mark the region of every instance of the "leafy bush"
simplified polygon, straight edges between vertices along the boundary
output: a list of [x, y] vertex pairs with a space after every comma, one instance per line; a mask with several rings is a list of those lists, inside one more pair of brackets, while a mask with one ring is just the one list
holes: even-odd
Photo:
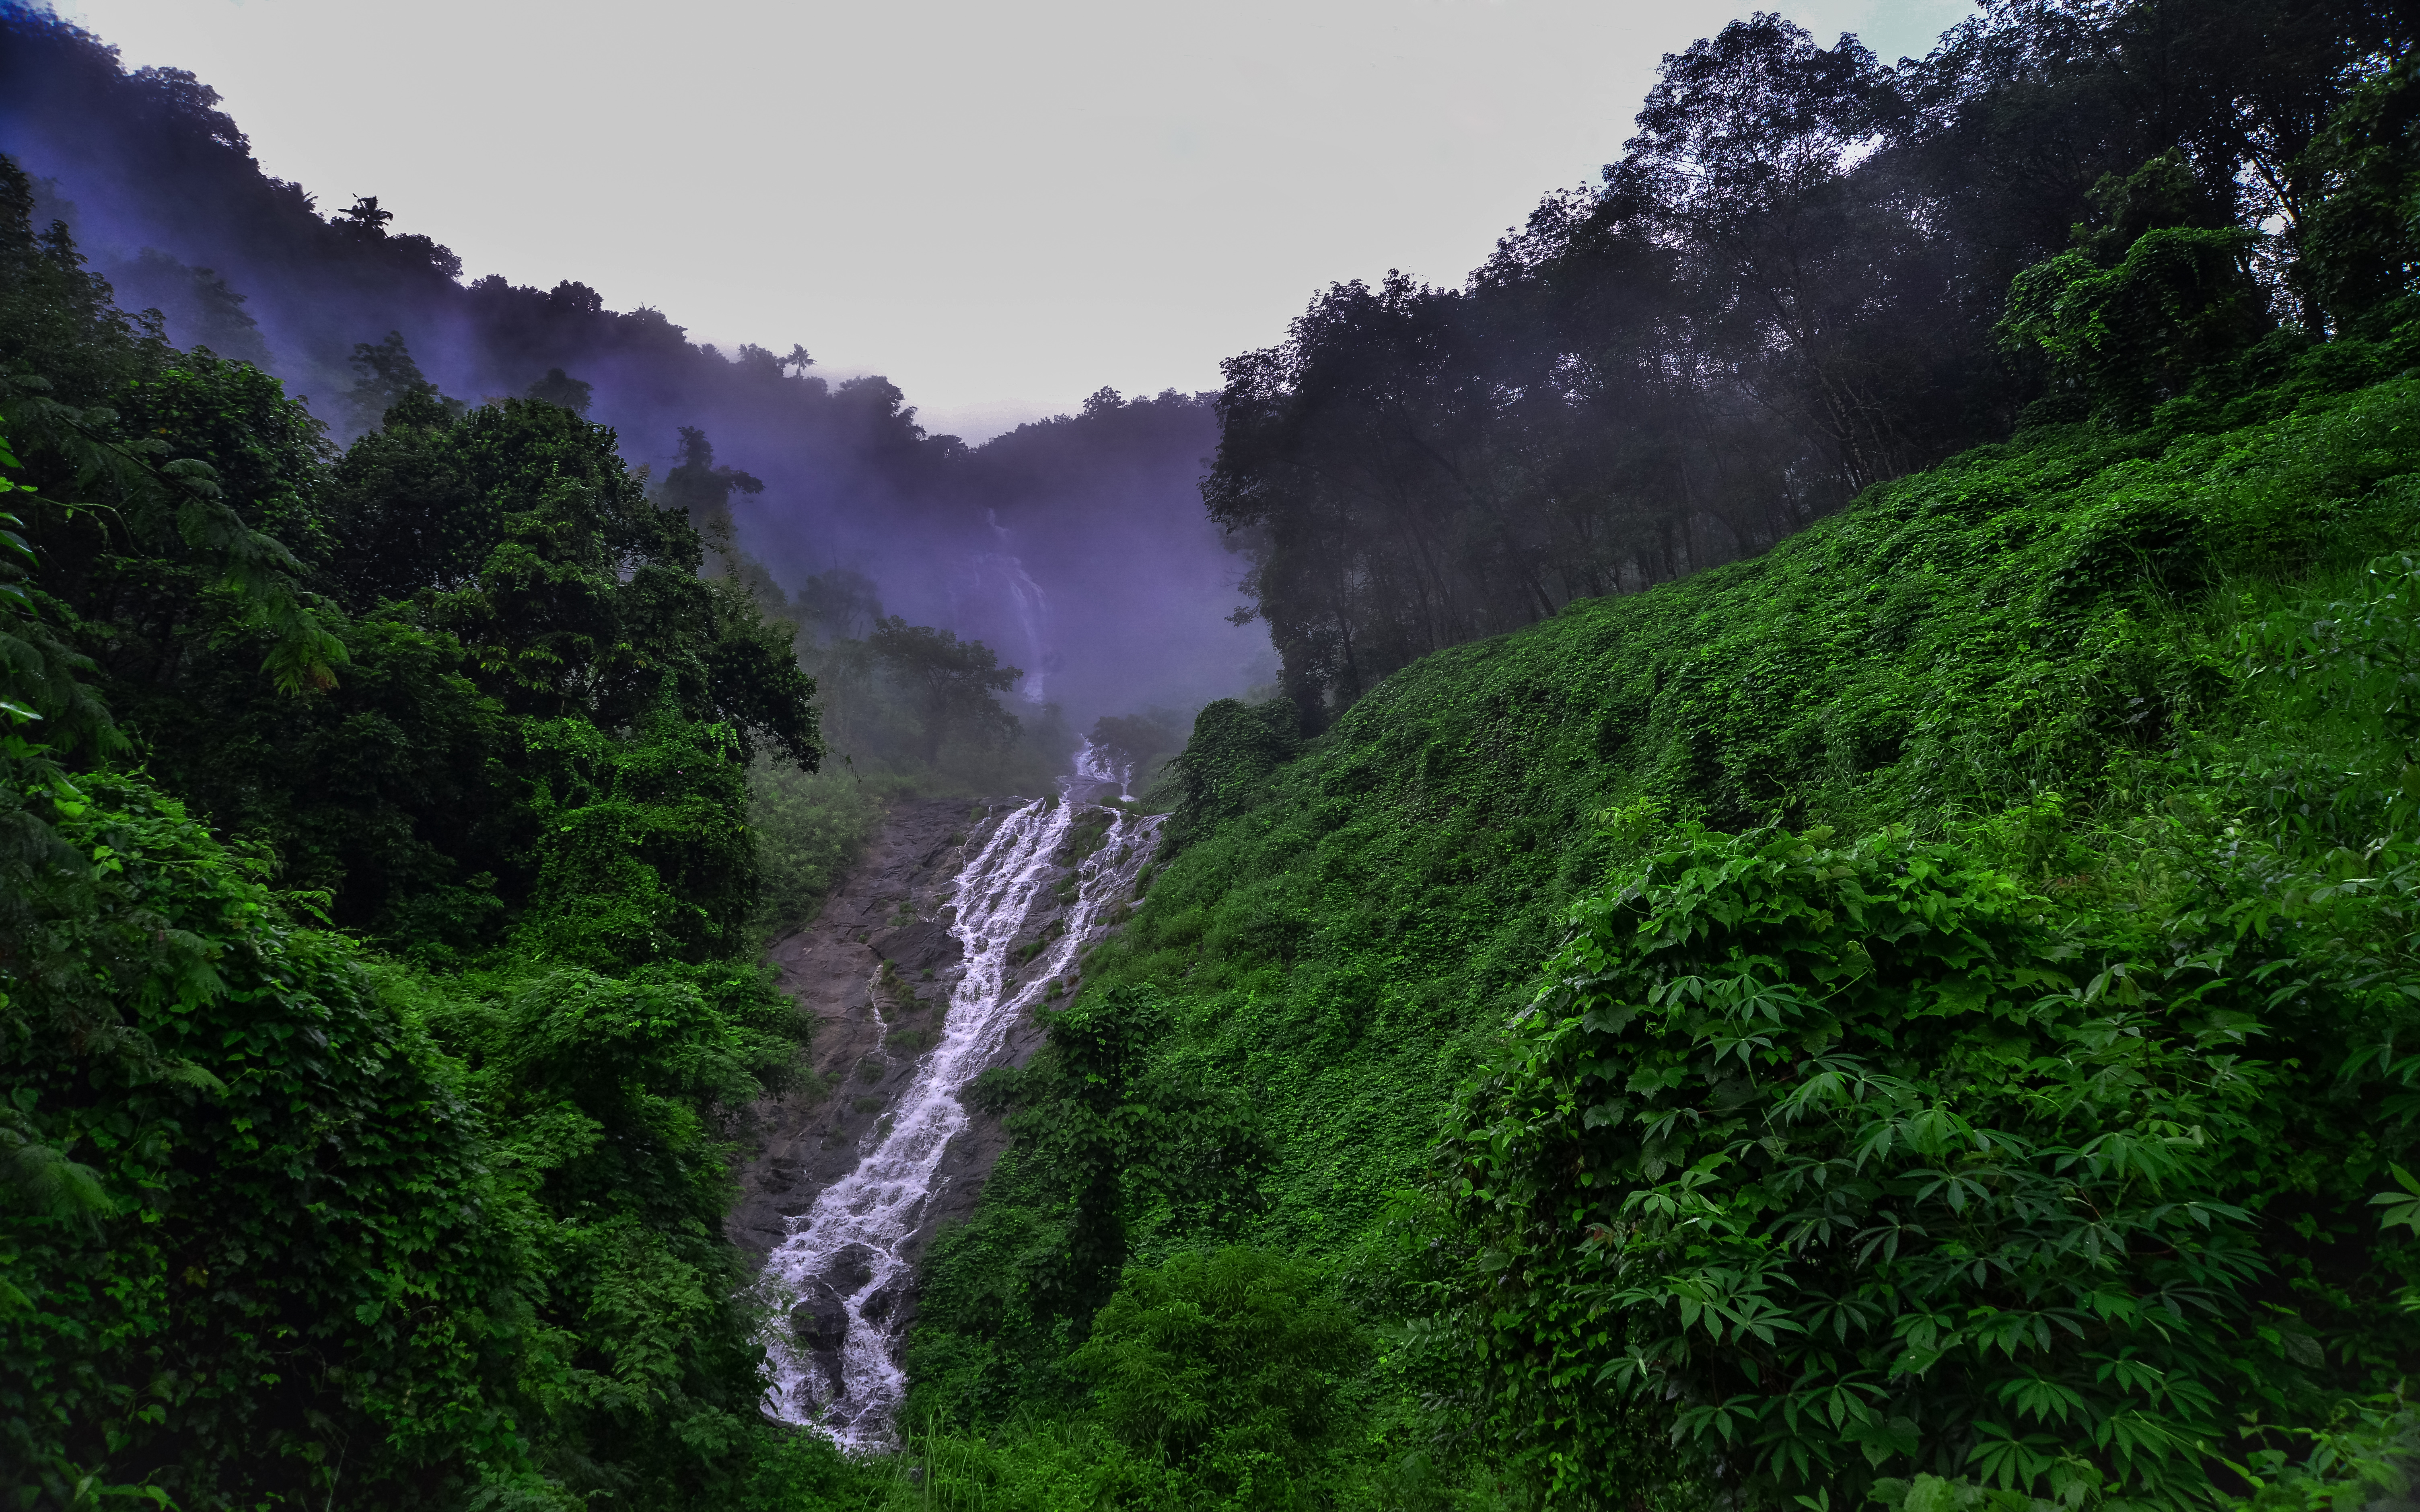
[[1171, 825], [1171, 844], [1180, 846], [1252, 804], [1268, 776], [1301, 748], [1298, 717], [1293, 704], [1282, 700], [1250, 706], [1234, 700], [1220, 700], [1202, 709], [1182, 752], [1171, 764], [1177, 774], [1181, 795]]
[[2254, 1424], [2245, 1436], [2291, 1443], [2304, 1451], [2299, 1456], [2277, 1443], [2264, 1443], [2248, 1454], [2241, 1471], [2251, 1490], [2240, 1504], [2248, 1512], [2352, 1512], [2356, 1508], [2408, 1504], [2420, 1455], [2420, 1417], [2400, 1391], [2345, 1402], [2328, 1421], [2317, 1427], [2284, 1427]]
[[727, 727], [685, 721], [672, 708], [660, 708], [621, 739], [582, 719], [529, 721], [522, 732], [534, 778], [530, 816], [535, 832], [527, 853], [536, 875], [518, 933], [534, 952], [610, 971], [667, 960], [690, 961], [738, 954], [753, 943], [745, 926], [757, 903], [756, 852], [745, 829], [745, 772]]
[[50, 817], [57, 845], [0, 869], [0, 890], [20, 901], [0, 941], [0, 1062], [12, 1174], [50, 1177], [0, 1189], [17, 1199], [0, 1218], [0, 1433], [13, 1466], [76, 1464], [165, 1486], [189, 1512], [283, 1498], [413, 1507], [466, 1489], [484, 1465], [507, 1473], [522, 1462], [516, 1371], [526, 1317], [515, 1292], [526, 1257], [497, 1212], [477, 1113], [427, 1038], [373, 994], [346, 941], [296, 922], [297, 902], [279, 898], [176, 803], [138, 781], [102, 778], [12, 795]]
[[1180, 1254], [1156, 1268], [1129, 1267], [1094, 1319], [1090, 1339], [1070, 1358], [1074, 1369], [1095, 1382], [1102, 1422], [1129, 1449], [1189, 1471], [1222, 1503], [1242, 1505], [1286, 1505], [1294, 1483], [1347, 1425], [1342, 1383], [1359, 1365], [1366, 1348], [1350, 1318], [1326, 1294], [1315, 1271], [1279, 1256], [1235, 1246], [1209, 1254]]
[[2283, 1075], [2225, 952], [2154, 952], [2094, 918], [2074, 917], [1961, 849], [1889, 832], [1852, 846], [1769, 831], [1732, 840], [1687, 829], [1574, 914], [1574, 938], [1547, 967], [1552, 989], [1481, 1081], [1460, 1145], [1468, 1218], [1488, 1246], [1493, 1287], [1476, 1301], [1512, 1432], [1552, 1460], [1555, 1489], [1585, 1498], [1619, 1477], [1621, 1431], [1666, 1437], [1765, 1500], [1823, 1491], [1852, 1505], [1883, 1471], [1978, 1478], [2053, 1498], [2079, 1486], [2158, 1506], [2209, 1499], [2207, 1458], [2243, 1402], [2305, 1401], [2319, 1340], [2291, 1314], [2260, 1306], [2251, 1284], [2269, 1271], [2240, 1202]]
[[2266, 298], [2249, 265], [2257, 234], [2232, 227], [2213, 229], [2165, 227], [2148, 231], [2133, 240], [2117, 265], [2103, 270], [2086, 252], [2069, 252], [2025, 270], [2013, 282], [1999, 329], [2003, 344], [2013, 351], [2039, 353], [2050, 368], [2054, 395], [2070, 394], [2086, 411], [2121, 421], [2137, 419], [2155, 403], [2184, 393], [2201, 374], [2224, 365], [2271, 329]]

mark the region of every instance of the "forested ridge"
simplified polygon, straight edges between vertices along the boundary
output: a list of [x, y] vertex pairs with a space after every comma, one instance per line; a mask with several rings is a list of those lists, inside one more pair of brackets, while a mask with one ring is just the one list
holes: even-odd
[[[377, 428], [387, 408], [422, 379], [468, 401], [536, 394], [614, 428], [627, 461], [659, 477], [689, 464], [687, 432], [702, 432], [720, 457], [764, 486], [729, 498], [732, 519], [769, 575], [797, 597], [785, 610], [819, 638], [862, 638], [858, 604], [868, 594], [911, 623], [939, 625], [992, 645], [1078, 724], [1135, 706], [1201, 701], [1260, 679], [1234, 675], [1256, 637], [1224, 625], [1226, 557], [1193, 489], [1200, 457], [1216, 443], [1208, 396], [1171, 392], [1130, 399], [1104, 387], [1078, 409], [974, 445], [921, 423], [910, 395], [880, 375], [830, 376], [797, 340], [718, 348], [650, 305], [620, 310], [576, 277], [536, 287], [481, 271], [414, 224], [413, 206], [357, 193], [323, 206], [307, 186], [270, 176], [209, 83], [179, 68], [127, 68], [107, 42], [27, 0], [0, 3], [0, 146], [33, 179], [37, 230], [61, 220], [126, 312], [158, 311], [171, 344], [252, 363], [277, 377], [341, 442]], [[678, 192], [636, 185], [612, 215], [684, 219], [710, 213]], [[1018, 591], [1050, 600], [1036, 625], [1024, 622]], [[1001, 580], [1001, 557], [1017, 558], [1030, 581]], [[843, 731], [841, 751], [865, 757]]]
[[[1577, 1507], [2037, 1512], [2346, 1507], [2408, 1500], [2420, 1344], [2420, 964], [2412, 952], [2420, 875], [2420, 67], [2394, 6], [1996, 5], [1896, 67], [1757, 15], [1674, 56], [1603, 186], [1554, 196], [1463, 289], [1333, 287], [1276, 347], [1231, 363], [1204, 500], [1244, 551], [1284, 665], [1274, 697], [1209, 703], [1161, 779], [1167, 836], [1029, 1065], [986, 1073], [970, 1098], [1009, 1138], [977, 1207], [926, 1255], [896, 1453], [853, 1459], [760, 1412], [768, 1305], [722, 1229], [753, 1105], [795, 1083], [805, 1025], [759, 963], [766, 938], [807, 916], [894, 795], [990, 795], [1047, 777], [1073, 733], [1004, 702], [1024, 675], [992, 646], [886, 610], [875, 581], [838, 570], [784, 588], [740, 523], [763, 479], [690, 421], [661, 477], [633, 466], [573, 371], [530, 374], [475, 406], [449, 396], [399, 340], [355, 350], [366, 417], [344, 440], [258, 364], [171, 339], [0, 163], [0, 1483], [20, 1507]], [[986, 465], [1045, 496], [1054, 455], [1093, 447], [1139, 472], [1200, 406], [1109, 395], [1010, 439]], [[1184, 717], [1161, 710], [1092, 727], [1146, 764], [1177, 743]]]
[[[6, 603], [8, 842], [1, 892], [8, 1020], [7, 1459], [20, 1505], [138, 1500], [137, 1482], [187, 1507], [329, 1500], [356, 1506], [556, 1497], [562, 1484], [642, 1497], [716, 1478], [753, 1422], [752, 1349], [721, 1220], [730, 1120], [784, 1073], [800, 1029], [753, 962], [760, 876], [744, 775], [752, 756], [813, 768], [823, 748], [790, 635], [731, 580], [700, 578], [705, 545], [685, 516], [649, 501], [605, 432], [560, 406], [520, 399], [465, 411], [420, 390], [340, 460], [307, 415], [256, 367], [175, 349], [116, 309], [61, 231], [34, 235], [25, 178], [0, 163], [10, 566]], [[379, 528], [409, 501], [411, 529]]]
[[[2096, 271], [2093, 311], [2071, 304], [2096, 363], [2132, 375], [2096, 401], [2136, 411], [2208, 378], [2212, 363], [2254, 349], [2271, 362], [2369, 305], [2377, 274], [2332, 255], [2351, 228], [2326, 129], [2363, 80], [2411, 38], [2411, 16], [2389, 4], [2071, 4], [1996, 0], [1950, 30], [1928, 56], [1887, 64], [1850, 36], [1828, 47], [1779, 15], [1757, 13], [1667, 59], [1620, 158], [1593, 184], [1549, 194], [1460, 288], [1425, 286], [1404, 275], [1330, 285], [1276, 345], [1227, 363], [1219, 445], [1204, 497], [1254, 563], [1247, 588], [1284, 657], [1286, 686], [1311, 729], [1419, 655], [1544, 618], [1574, 600], [1633, 590], [1758, 550], [1875, 484], [2008, 433], [2017, 419], [2080, 415], [2072, 373], [2051, 376], [2029, 336], [2059, 289]], [[2235, 287], [2223, 312], [2180, 319], [2180, 298], [2199, 312], [2217, 283]], [[2039, 307], [2008, 303], [2020, 274]]]

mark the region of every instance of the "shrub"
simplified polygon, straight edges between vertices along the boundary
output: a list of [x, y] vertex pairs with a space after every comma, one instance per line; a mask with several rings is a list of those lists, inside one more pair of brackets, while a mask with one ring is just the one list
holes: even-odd
[[1733, 839], [1689, 827], [1575, 912], [1546, 994], [1475, 1086], [1460, 1143], [1460, 1204], [1489, 1249], [1492, 1285], [1471, 1302], [1509, 1431], [1560, 1494], [1603, 1498], [1637, 1472], [1622, 1452], [1662, 1440], [1759, 1501], [1826, 1496], [1852, 1505], [1886, 1473], [1960, 1476], [2055, 1497], [2098, 1487], [2149, 1506], [2205, 1502], [2224, 1424], [2247, 1402], [2304, 1400], [2321, 1350], [2306, 1324], [2259, 1304], [2254, 1285], [2268, 1271], [2244, 1208], [2248, 1147], [2271, 1136], [2253, 1110], [2286, 1080], [2225, 951], [2154, 953], [2099, 917], [2062, 910], [1958, 847], [1888, 831], [1854, 846], [1769, 830]]
[[1366, 1349], [1357, 1330], [1309, 1267], [1265, 1252], [1234, 1246], [1213, 1253], [1178, 1255], [1157, 1268], [1129, 1266], [1070, 1364], [1094, 1383], [1101, 1419], [1116, 1438], [1136, 1452], [1189, 1470], [1217, 1495], [1247, 1505], [1276, 1504], [1347, 1424], [1341, 1385], [1360, 1365]]
[[463, 1491], [483, 1467], [509, 1471], [521, 1458], [513, 1404], [526, 1253], [495, 1218], [477, 1119], [440, 1055], [372, 993], [345, 940], [306, 927], [176, 802], [132, 780], [94, 779], [21, 796], [51, 813], [58, 841], [32, 857], [0, 856], [0, 888], [11, 901], [0, 937], [0, 1138], [10, 1157], [1, 1176], [0, 1458], [16, 1468], [77, 1464], [165, 1486], [187, 1511], [334, 1496], [358, 1508], [419, 1505]]

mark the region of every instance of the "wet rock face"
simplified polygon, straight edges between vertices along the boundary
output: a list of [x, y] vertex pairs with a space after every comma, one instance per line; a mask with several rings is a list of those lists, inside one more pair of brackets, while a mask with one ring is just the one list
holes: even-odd
[[1136, 866], [1158, 822], [1076, 799], [1090, 778], [1080, 764], [1057, 802], [1034, 801], [970, 811], [954, 803], [923, 804], [894, 814], [867, 859], [813, 925], [774, 949], [781, 982], [816, 1020], [812, 1081], [798, 1094], [759, 1106], [760, 1147], [741, 1173], [742, 1198], [730, 1222], [735, 1241], [767, 1255], [765, 1289], [788, 1306], [787, 1326], [767, 1340], [775, 1370], [768, 1409], [787, 1422], [818, 1424], [848, 1448], [894, 1443], [891, 1418], [905, 1390], [896, 1350], [916, 1309], [915, 1267], [932, 1231], [970, 1206], [1004, 1139], [996, 1119], [970, 1115], [958, 1091], [987, 1066], [1022, 1063], [1044, 1039], [1032, 1010], [1077, 985], [1079, 948], [1124, 918]]
[[861, 1314], [869, 1322], [879, 1325], [889, 1319], [895, 1306], [901, 1300], [906, 1289], [904, 1286], [891, 1285], [877, 1290], [861, 1304]]
[[[786, 1218], [806, 1212], [818, 1193], [857, 1165], [860, 1150], [914, 1065], [918, 1047], [933, 1039], [962, 965], [945, 899], [964, 856], [963, 839], [980, 833], [980, 810], [962, 801], [900, 805], [813, 923], [776, 944], [768, 955], [780, 987], [814, 1019], [804, 1069], [792, 1092], [757, 1106], [755, 1149], [740, 1173], [741, 1195], [726, 1223], [734, 1242], [760, 1256], [787, 1236]], [[786, 1318], [800, 1363], [835, 1398], [845, 1390], [842, 1354], [851, 1324], [845, 1299], [873, 1280], [872, 1256], [861, 1248], [804, 1288]], [[895, 1284], [867, 1302], [867, 1311], [896, 1304], [905, 1287]]]
[[[950, 930], [956, 914], [950, 902], [960, 867], [1009, 805], [937, 800], [899, 805], [814, 922], [771, 948], [778, 986], [815, 1018], [807, 1071], [794, 1091], [758, 1106], [755, 1146], [740, 1173], [741, 1195], [725, 1226], [734, 1242], [752, 1254], [763, 1255], [788, 1235], [784, 1219], [805, 1213], [818, 1193], [855, 1167], [861, 1149], [923, 1050], [938, 1040], [951, 990], [963, 973], [963, 948]], [[1007, 1141], [997, 1118], [976, 1117], [947, 1154], [929, 1210], [927, 1228], [970, 1214], [985, 1175]], [[1028, 1020], [1012, 1030], [1000, 1063], [1023, 1064], [1044, 1042], [1042, 1026]]]
[[914, 1063], [917, 1048], [936, 1036], [951, 987], [961, 973], [960, 946], [948, 931], [947, 895], [964, 857], [963, 839], [976, 836], [982, 823], [979, 806], [950, 800], [899, 805], [814, 922], [772, 947], [778, 986], [814, 1020], [805, 1070], [792, 1092], [757, 1106], [756, 1149], [740, 1173], [741, 1193], [725, 1227], [736, 1244], [760, 1255], [787, 1236], [783, 1219], [807, 1211], [817, 1193], [854, 1167], [861, 1144]]
[[840, 1292], [853, 1294], [872, 1279], [874, 1272], [874, 1254], [864, 1244], [849, 1244], [833, 1254], [824, 1273], [827, 1285]]
[[877, 931], [869, 937], [868, 948], [879, 958], [892, 964], [902, 976], [918, 977], [927, 969], [936, 973], [959, 964], [963, 948], [948, 929], [952, 910], [944, 908], [939, 918]]
[[849, 1319], [841, 1295], [828, 1284], [817, 1282], [792, 1310], [790, 1316], [791, 1332], [801, 1349], [812, 1354], [836, 1353], [845, 1342]]

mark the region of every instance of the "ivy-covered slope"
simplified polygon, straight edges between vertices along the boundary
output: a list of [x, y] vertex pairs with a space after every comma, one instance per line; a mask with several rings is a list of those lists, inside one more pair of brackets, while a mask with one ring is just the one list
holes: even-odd
[[1595, 817], [1605, 808], [1647, 795], [1714, 827], [1938, 825], [2055, 787], [2077, 806], [2125, 806], [2132, 756], [2165, 749], [2242, 712], [2239, 660], [2207, 625], [2235, 615], [2234, 594], [2288, 595], [2291, 577], [2411, 541], [2420, 500], [2420, 382], [2397, 379], [2237, 431], [2108, 437], [2076, 426], [1984, 449], [1885, 487], [1760, 558], [1631, 597], [1590, 601], [1534, 629], [1436, 654], [1389, 679], [1267, 781], [1256, 803], [1198, 841], [1166, 868], [1133, 930], [1098, 963], [1105, 980], [1154, 982], [1195, 1006], [1171, 1046], [1249, 1081], [1285, 1134], [1271, 1238], [1361, 1233], [1418, 1167], [1453, 1080], [1464, 1035], [1494, 1033], [1530, 996], [1572, 901], [1600, 881], [1613, 856]]
[[[1097, 1245], [1103, 1182], [1118, 1189], [1124, 1249], [1141, 1260], [1229, 1240], [1334, 1262], [1365, 1323], [1484, 1319], [1490, 1280], [1473, 1258], [1494, 1230], [1545, 1220], [1469, 1207], [1486, 1179], [1438, 1151], [1501, 1114], [1508, 1063], [1475, 1103], [1467, 1089], [1540, 988], [1581, 903], [1602, 912], [1689, 833], [1904, 830], [1952, 846], [2007, 888], [2119, 915], [2152, 911], [2136, 942], [2153, 941], [2179, 902], [2168, 851], [2267, 827], [2282, 856], [2324, 857], [2366, 825], [2384, 833], [2403, 762], [2388, 654], [2356, 648], [2336, 684], [2319, 672], [2344, 645], [2294, 640], [2337, 597], [2378, 596], [2366, 565], [2420, 532], [2420, 387], [2385, 350], [2349, 342], [2307, 356], [2288, 381], [2227, 407], [2173, 403], [2141, 429], [2046, 425], [1884, 486], [1761, 557], [1631, 596], [1587, 602], [1528, 630], [1434, 655], [1394, 674], [1312, 742], [1295, 740], [1287, 708], [1212, 705], [1183, 761], [1190, 797], [1175, 826], [1182, 841], [1129, 928], [1099, 949], [1059, 1040], [1125, 1121], [1089, 1148], [1063, 1136], [1085, 1093], [1053, 1093], [1051, 1063], [999, 1091], [1021, 1134], [975, 1221], [939, 1248], [916, 1360], [928, 1406], [980, 1417], [1081, 1387], [1063, 1367], [1064, 1316], [1079, 1333], [1088, 1302], [1068, 1269]], [[1365, 1487], [1451, 1425], [1439, 1401], [1464, 1400], [1466, 1430], [1522, 1391], [1467, 1326], [1456, 1365], [1404, 1343], [1364, 1377]], [[1549, 1407], [1465, 1434], [1489, 1459], [1572, 1419]], [[2374, 1237], [2376, 1209], [2304, 1201], [2294, 1223]], [[1618, 1493], [1546, 1444], [1530, 1466], [1567, 1495]], [[2367, 1145], [2351, 1180], [2378, 1178], [2402, 1135]], [[1962, 1447], [1946, 1462], [1885, 1459], [1881, 1471], [1959, 1473]], [[1573, 1357], [1565, 1385], [1590, 1395], [1601, 1359]], [[1694, 1473], [1649, 1455], [1621, 1473], [1671, 1478]], [[2376, 1319], [2381, 1297], [2365, 1292], [2335, 1319]], [[1544, 1292], [1519, 1297], [1513, 1314], [1540, 1318]], [[2350, 927], [2396, 934], [2393, 911]], [[2349, 1358], [2329, 1389], [2367, 1380]], [[1124, 1038], [1124, 1059], [1099, 1055], [1103, 1034]], [[2248, 899], [2277, 880], [2236, 876]], [[1461, 1217], [1435, 1216], [1458, 1189]]]

